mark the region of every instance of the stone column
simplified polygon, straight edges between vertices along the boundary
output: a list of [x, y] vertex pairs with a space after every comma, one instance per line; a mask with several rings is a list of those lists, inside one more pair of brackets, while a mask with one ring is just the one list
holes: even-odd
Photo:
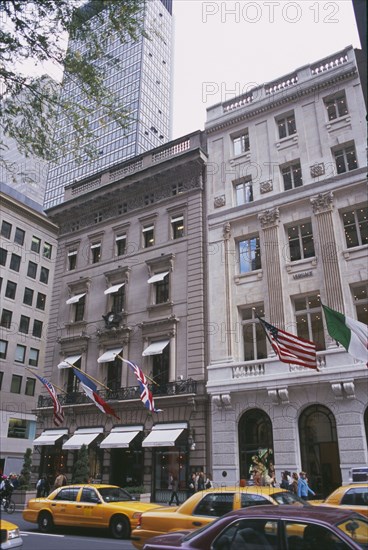
[[232, 350], [231, 323], [231, 315], [230, 292], [230, 283], [229, 279], [230, 275], [229, 262], [229, 243], [231, 235], [231, 226], [229, 222], [226, 222], [223, 227], [224, 247], [224, 257], [225, 279], [225, 313], [226, 319], [227, 351], [228, 357], [232, 357]]
[[269, 311], [268, 320], [279, 328], [284, 329], [284, 321], [283, 298], [279, 246], [278, 230], [279, 218], [280, 214], [278, 208], [262, 211], [258, 216], [263, 232], [263, 241], [264, 245], [262, 248], [264, 252], [261, 257], [262, 263], [262, 269], [266, 272], [267, 293], [269, 300]]
[[326, 305], [339, 312], [344, 312], [344, 305], [341, 281], [341, 277], [337, 253], [337, 249], [332, 217], [333, 200], [333, 196], [332, 192], [326, 192], [318, 195], [310, 199], [317, 222], [320, 247], [320, 253], [324, 276], [326, 297]]

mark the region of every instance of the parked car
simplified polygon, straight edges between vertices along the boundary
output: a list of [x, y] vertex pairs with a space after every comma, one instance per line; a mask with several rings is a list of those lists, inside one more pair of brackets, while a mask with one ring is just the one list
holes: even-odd
[[16, 548], [20, 548], [23, 547], [23, 541], [20, 535], [18, 526], [12, 523], [2, 519], [0, 519], [1, 541], [1, 550], [8, 550]]
[[26, 521], [37, 523], [41, 532], [50, 532], [54, 526], [70, 526], [108, 528], [112, 536], [118, 539], [129, 538], [131, 532], [136, 526], [141, 513], [150, 509], [156, 508], [158, 504], [145, 503], [137, 501], [125, 490], [117, 486], [100, 484], [94, 485], [75, 485], [65, 486], [55, 490], [47, 498], [36, 498], [29, 500], [23, 512], [23, 517]]
[[255, 549], [266, 550], [360, 550], [368, 548], [368, 523], [366, 518], [354, 512], [333, 508], [310, 506], [306, 507], [286, 506], [281, 507], [268, 505], [236, 510], [229, 513], [201, 529], [193, 531], [178, 531], [158, 536], [148, 540], [142, 550], [187, 550], [191, 549], [202, 550], [251, 550]]
[[325, 506], [337, 506], [341, 508], [345, 508], [362, 514], [368, 517], [368, 483], [354, 483], [348, 485], [342, 486], [334, 491], [323, 501], [310, 501], [314, 504]]
[[132, 531], [132, 542], [135, 547], [140, 550], [147, 539], [160, 534], [183, 529], [195, 529], [212, 522], [217, 518], [232, 510], [252, 506], [268, 504], [273, 505], [286, 505], [291, 504], [301, 507], [310, 506], [309, 504], [290, 492], [280, 488], [251, 486], [243, 487], [219, 487], [197, 492], [178, 507], [164, 507], [144, 512], [138, 522], [137, 528]]

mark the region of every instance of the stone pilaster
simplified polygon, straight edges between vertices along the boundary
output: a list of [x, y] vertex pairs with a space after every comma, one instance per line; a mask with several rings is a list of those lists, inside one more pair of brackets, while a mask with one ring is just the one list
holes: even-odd
[[229, 222], [226, 222], [223, 227], [224, 248], [225, 276], [225, 309], [226, 313], [227, 341], [227, 351], [228, 357], [232, 357], [232, 340], [230, 327], [231, 327], [231, 312], [232, 310], [230, 302], [230, 280], [229, 257], [230, 259], [229, 250], [229, 245], [231, 234], [231, 226]]

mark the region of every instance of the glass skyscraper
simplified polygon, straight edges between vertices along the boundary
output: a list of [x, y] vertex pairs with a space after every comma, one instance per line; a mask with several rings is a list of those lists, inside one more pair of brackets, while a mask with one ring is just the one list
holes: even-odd
[[[96, 111], [95, 118], [92, 122], [93, 132], [93, 145], [97, 153], [96, 158], [92, 159], [86, 158], [78, 161], [71, 147], [70, 151], [50, 165], [45, 193], [44, 208], [47, 209], [63, 202], [65, 186], [85, 178], [111, 166], [127, 160], [171, 140], [170, 112], [171, 108], [172, 39], [172, 0], [146, 0], [144, 4], [144, 28], [150, 38], [141, 36], [135, 41], [128, 39], [126, 43], [121, 43], [118, 37], [109, 41], [106, 52], [119, 58], [119, 65], [111, 68], [105, 83], [129, 113], [129, 124], [124, 130], [114, 121], [101, 127], [99, 120], [100, 114]], [[72, 81], [65, 78], [61, 93], [65, 96], [74, 96], [78, 93]], [[61, 119], [57, 123], [57, 130], [62, 136], [70, 132], [72, 143], [72, 133], [65, 120]], [[70, 42], [69, 48], [81, 47], [77, 43]]]

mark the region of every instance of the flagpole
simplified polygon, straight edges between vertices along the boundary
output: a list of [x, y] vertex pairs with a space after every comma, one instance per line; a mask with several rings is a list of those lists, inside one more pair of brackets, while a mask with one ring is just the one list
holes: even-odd
[[[159, 386], [159, 384], [147, 375], [145, 373], [145, 377], [154, 384], [158, 386]], [[117, 357], [123, 361], [123, 362], [127, 362], [127, 360], [126, 360], [118, 354], [115, 354], [115, 357]]]
[[74, 369], [75, 369], [80, 372], [88, 378], [94, 382], [98, 384], [104, 388], [109, 391], [113, 391], [101, 382], [85, 372], [80, 369], [74, 365], [65, 360], [64, 361], [64, 362]]
[[[67, 394], [67, 392], [66, 392], [55, 384], [53, 382], [52, 384], [56, 389], [65, 394]], [[28, 367], [23, 367], [28, 370], [33, 374], [37, 374], [38, 376], [38, 373], [37, 373], [30, 368]]]

